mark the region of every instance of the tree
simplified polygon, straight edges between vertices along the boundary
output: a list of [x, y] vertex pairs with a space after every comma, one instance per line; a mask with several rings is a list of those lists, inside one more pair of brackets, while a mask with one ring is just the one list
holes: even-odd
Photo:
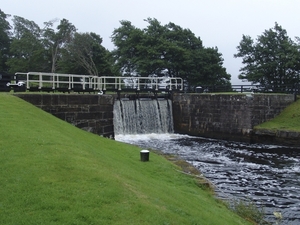
[[45, 46], [45, 47], [51, 54], [51, 71], [52, 73], [56, 72], [57, 68], [57, 63], [61, 54], [62, 48], [68, 43], [72, 40], [73, 36], [76, 31], [76, 27], [67, 20], [66, 19], [62, 19], [57, 27], [57, 31], [55, 31], [52, 27], [54, 23], [57, 20], [53, 20], [45, 23], [45, 27], [43, 31], [43, 38], [44, 36], [43, 42]]
[[190, 70], [192, 74], [189, 77], [190, 82], [196, 86], [201, 86], [205, 85], [212, 86], [216, 85], [221, 86], [230, 86], [230, 81], [231, 75], [227, 73], [225, 68], [223, 66], [223, 61], [222, 54], [218, 52], [218, 48], [216, 47], [214, 48], [205, 48], [201, 51], [197, 51], [193, 53], [194, 55], [192, 63], [189, 65], [192, 67]]
[[142, 30], [135, 27], [128, 21], [121, 21], [121, 27], [115, 29], [112, 36], [112, 40], [117, 48], [112, 52], [115, 58], [116, 64], [124, 75], [159, 76], [182, 77], [191, 88], [199, 84], [203, 84], [229, 83], [230, 76], [222, 66], [223, 60], [217, 48], [204, 48], [201, 39], [188, 29], [184, 29], [173, 23], [163, 25], [156, 19], [149, 18], [145, 20], [148, 24], [146, 28]]
[[289, 38], [286, 31], [275, 22], [275, 27], [264, 31], [262, 35], [258, 36], [256, 42], [249, 36], [243, 35], [241, 42], [237, 47], [238, 53], [233, 56], [236, 57], [240, 57], [244, 60], [242, 62], [245, 66], [240, 69], [241, 74], [239, 75], [239, 79], [247, 80], [255, 84], [260, 84], [266, 87], [270, 87], [274, 90], [283, 85], [291, 85], [299, 82], [300, 62], [300, 55], [299, 46]]
[[114, 44], [117, 48], [112, 51], [113, 57], [114, 57], [115, 65], [116, 70], [119, 70], [121, 74], [126, 76], [137, 75], [137, 64], [136, 60], [138, 59], [139, 50], [142, 44], [142, 40], [144, 35], [142, 30], [135, 27], [128, 21], [120, 21], [121, 27], [114, 30], [111, 38]]
[[76, 27], [66, 19], [62, 19], [56, 29], [52, 27], [58, 21], [55, 19], [44, 23], [44, 28], [42, 29], [34, 22], [18, 16], [13, 16], [13, 32], [9, 33], [11, 28], [6, 19], [8, 15], [4, 14], [0, 9], [0, 69], [3, 71], [6, 67], [9, 73], [35, 71], [45, 71], [71, 73], [101, 75], [113, 75], [114, 71], [112, 66], [113, 60], [111, 53], [102, 46], [102, 38], [98, 35], [94, 33], [76, 33]]
[[231, 83], [229, 81], [231, 76], [227, 73], [225, 68], [223, 66], [223, 61], [222, 54], [218, 52], [218, 48], [206, 48], [204, 47], [200, 38], [195, 36], [195, 35], [191, 30], [187, 29], [183, 29], [173, 23], [166, 24], [167, 30], [167, 37], [168, 42], [172, 44], [172, 47], [170, 48], [167, 56], [168, 62], [172, 62], [169, 71], [169, 76], [179, 76], [185, 79], [190, 89], [194, 89], [196, 85], [197, 86], [208, 85], [227, 85]]
[[149, 18], [145, 21], [149, 24], [146, 29], [143, 30], [142, 34], [143, 34], [141, 42], [138, 46], [138, 55], [137, 53], [138, 59], [136, 60], [138, 71], [138, 73], [144, 76], [150, 75], [151, 76], [162, 76], [166, 75], [166, 63], [165, 59], [166, 49], [170, 46], [167, 46], [165, 35], [166, 35], [166, 29], [158, 20]]
[[10, 47], [10, 51], [11, 57], [7, 61], [7, 65], [10, 67], [9, 72], [14, 73], [18, 71], [43, 71], [47, 66], [44, 59], [46, 54], [43, 45], [41, 41], [41, 30], [39, 26], [35, 23], [26, 19], [22, 18], [23, 17], [14, 16], [13, 19], [14, 26], [14, 30], [12, 40]]
[[8, 65], [7, 67], [6, 62], [9, 57], [10, 38], [11, 35], [10, 30], [11, 28], [9, 23], [7, 20], [7, 19], [9, 16], [10, 15], [6, 14], [0, 9], [0, 71], [5, 72], [9, 71], [8, 70]]
[[98, 34], [92, 33], [75, 33], [72, 39], [66, 46], [67, 54], [68, 54], [67, 59], [73, 58], [73, 62], [74, 62], [84, 68], [87, 73], [93, 75], [99, 76], [100, 75], [104, 75], [108, 76], [112, 74], [108, 58], [110, 53], [102, 46], [102, 39]]

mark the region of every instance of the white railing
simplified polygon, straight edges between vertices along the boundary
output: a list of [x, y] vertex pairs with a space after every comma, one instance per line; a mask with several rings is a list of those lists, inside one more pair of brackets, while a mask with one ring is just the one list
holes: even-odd
[[35, 72], [21, 73], [19, 72], [15, 74], [18, 78], [20, 80], [26, 83], [26, 88], [30, 90], [31, 89], [35, 88], [39, 90], [47, 89], [50, 90], [58, 90], [62, 89], [69, 90], [91, 90], [100, 91], [113, 90], [117, 91], [128, 90], [135, 90], [139, 91], [144, 90], [151, 90], [155, 91], [162, 90], [183, 90], [183, 82], [182, 78], [164, 77], [125, 77], [103, 76], [99, 77], [90, 75], [83, 75], [67, 74], [49, 73]]

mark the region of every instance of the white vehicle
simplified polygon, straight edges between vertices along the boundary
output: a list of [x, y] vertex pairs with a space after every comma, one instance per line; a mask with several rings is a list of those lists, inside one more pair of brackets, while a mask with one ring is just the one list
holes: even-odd
[[9, 87], [12, 86], [19, 86], [20, 87], [25, 85], [25, 82], [23, 81], [18, 81], [18, 82], [13, 84], [9, 82], [5, 85]]
[[162, 77], [161, 81], [159, 83], [158, 88], [161, 89], [165, 89], [169, 88], [170, 84], [170, 78], [168, 77]]

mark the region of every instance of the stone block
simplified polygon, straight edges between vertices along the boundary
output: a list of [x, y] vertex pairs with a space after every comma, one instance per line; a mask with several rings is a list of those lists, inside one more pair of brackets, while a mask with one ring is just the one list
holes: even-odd
[[99, 95], [98, 98], [98, 104], [101, 105], [113, 105], [114, 103], [114, 97], [110, 95]]
[[289, 104], [293, 102], [293, 96], [286, 97], [270, 95], [253, 95], [249, 96], [245, 95], [238, 95], [198, 94], [173, 94], [173, 106], [174, 128], [175, 132], [180, 133], [195, 134], [200, 136], [204, 134], [209, 137], [215, 137], [217, 133], [219, 136], [228, 137], [249, 135], [248, 131], [252, 131], [253, 127], [265, 121], [273, 118], [277, 115]]
[[27, 94], [16, 94], [14, 95], [36, 106], [41, 106], [42, 104], [42, 96], [39, 94], [31, 94], [33, 95]]
[[63, 106], [67, 106], [68, 104], [68, 94], [62, 94], [60, 95], [54, 96], [52, 104], [55, 105]]
[[99, 118], [99, 113], [91, 112], [81, 112], [77, 113], [77, 119], [80, 120], [94, 120]]

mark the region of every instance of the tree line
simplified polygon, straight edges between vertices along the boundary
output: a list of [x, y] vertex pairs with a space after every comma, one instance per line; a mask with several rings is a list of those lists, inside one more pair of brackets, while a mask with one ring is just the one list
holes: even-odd
[[[120, 27], [115, 29], [112, 34], [111, 39], [115, 47], [111, 52], [102, 46], [102, 39], [100, 35], [93, 32], [80, 33], [68, 19], [46, 21], [41, 28], [35, 22], [18, 16], [12, 16], [12, 25], [7, 21], [11, 16], [0, 10], [0, 71], [8, 73], [36, 71], [43, 72], [78, 74], [87, 74], [99, 76], [166, 76], [183, 78], [190, 89], [200, 85], [221, 85], [230, 86], [231, 75], [227, 73], [223, 63], [223, 58], [217, 47], [205, 47], [200, 39], [190, 30], [179, 26], [171, 22], [163, 25], [156, 19], [152, 18], [144, 19], [148, 26], [143, 29], [137, 28], [129, 21], [120, 21]], [[274, 28], [267, 30], [254, 42], [250, 36], [243, 35], [242, 40], [237, 47], [237, 52], [234, 57], [242, 57], [244, 67], [241, 68], [239, 78], [256, 84], [269, 85], [291, 84], [299, 81], [300, 60], [299, 37], [294, 42], [288, 37], [286, 31], [276, 23]]]
[[265, 31], [254, 40], [249, 35], [243, 35], [238, 47], [237, 48], [238, 53], [235, 54], [234, 57], [240, 57], [244, 66], [240, 70], [239, 79], [249, 81], [255, 84], [260, 84], [262, 87], [269, 88], [274, 91], [278, 90], [283, 86], [292, 86], [295, 84], [299, 85], [300, 71], [300, 40], [297, 36], [294, 41], [287, 35], [287, 31], [281, 27], [277, 22], [274, 27]]

